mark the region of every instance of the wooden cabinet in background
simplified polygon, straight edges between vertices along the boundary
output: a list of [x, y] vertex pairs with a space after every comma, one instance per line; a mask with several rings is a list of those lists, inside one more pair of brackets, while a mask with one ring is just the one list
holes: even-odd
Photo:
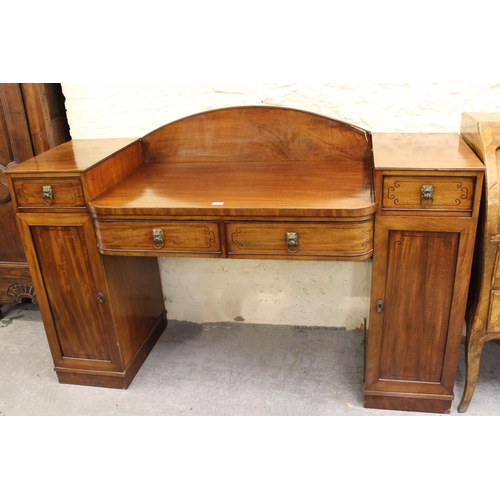
[[500, 339], [500, 193], [499, 188], [500, 174], [500, 113], [464, 113], [462, 116], [461, 133], [464, 139], [483, 162], [486, 168], [484, 187], [478, 230], [467, 316], [466, 355], [466, 378], [464, 392], [458, 410], [465, 413], [470, 403], [478, 380], [481, 355], [485, 343], [492, 340]]
[[64, 104], [64, 98], [60, 84], [25, 84], [12, 83], [8, 84], [0, 84], [0, 305], [14, 304], [26, 299], [36, 302], [36, 294], [33, 286], [9, 193], [5, 173], [7, 169], [70, 139]]

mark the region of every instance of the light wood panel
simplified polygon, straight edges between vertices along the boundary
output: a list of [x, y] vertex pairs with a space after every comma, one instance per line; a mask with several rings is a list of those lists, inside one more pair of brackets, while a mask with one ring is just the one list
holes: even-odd
[[467, 319], [466, 352], [466, 378], [464, 391], [459, 407], [459, 412], [465, 412], [468, 408], [473, 396], [478, 379], [481, 355], [484, 344], [489, 341], [500, 338], [500, 302], [499, 298], [500, 282], [498, 271], [498, 252], [500, 241], [500, 192], [499, 188], [500, 150], [500, 113], [463, 113], [461, 124], [461, 135], [485, 165], [486, 171], [476, 249], [474, 261]]

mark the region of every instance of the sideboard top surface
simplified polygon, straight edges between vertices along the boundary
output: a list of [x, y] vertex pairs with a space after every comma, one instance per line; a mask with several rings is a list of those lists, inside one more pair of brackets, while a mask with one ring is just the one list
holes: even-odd
[[155, 164], [142, 167], [90, 203], [91, 211], [98, 215], [261, 215], [278, 216], [282, 215], [297, 216], [361, 216], [373, 214], [376, 210], [371, 169], [366, 168], [359, 162], [344, 162], [335, 166], [325, 161], [313, 162], [257, 162], [185, 163]]
[[373, 133], [374, 168], [384, 170], [441, 170], [445, 171], [484, 170], [484, 166], [459, 134], [449, 133]]
[[27, 160], [12, 168], [12, 172], [17, 173], [79, 173], [84, 172], [89, 169], [102, 162], [122, 149], [139, 140], [136, 138], [119, 138], [117, 139], [74, 139], [53, 148], [41, 154]]

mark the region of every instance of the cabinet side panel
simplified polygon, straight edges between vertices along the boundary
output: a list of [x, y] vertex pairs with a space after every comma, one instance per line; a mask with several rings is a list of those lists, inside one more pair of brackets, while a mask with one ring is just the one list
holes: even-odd
[[110, 361], [109, 349], [101, 334], [104, 330], [103, 323], [96, 298], [97, 288], [94, 278], [93, 269], [87, 247], [85, 230], [80, 226], [35, 226], [31, 228], [32, 238], [57, 331], [58, 339], [63, 357], [70, 358]]
[[106, 271], [106, 278], [113, 310], [113, 315], [124, 366], [127, 367], [143, 344], [154, 329], [159, 319], [163, 316], [165, 311], [161, 282], [157, 259], [153, 257], [112, 257], [104, 256], [103, 260]]
[[382, 344], [380, 364], [380, 379], [391, 380], [431, 382], [437, 383], [441, 381], [455, 277], [459, 237], [459, 233], [422, 232], [418, 231], [389, 231], [389, 258]]

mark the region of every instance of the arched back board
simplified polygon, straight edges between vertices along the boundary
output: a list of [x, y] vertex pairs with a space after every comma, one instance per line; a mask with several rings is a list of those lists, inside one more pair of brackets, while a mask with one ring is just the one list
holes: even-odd
[[308, 112], [286, 108], [259, 106], [247, 106], [213, 110], [186, 117], [161, 127], [142, 138], [144, 164], [163, 162], [211, 162], [232, 161], [236, 162], [317, 161], [361, 161], [372, 162], [372, 144], [370, 132], [346, 123]]

